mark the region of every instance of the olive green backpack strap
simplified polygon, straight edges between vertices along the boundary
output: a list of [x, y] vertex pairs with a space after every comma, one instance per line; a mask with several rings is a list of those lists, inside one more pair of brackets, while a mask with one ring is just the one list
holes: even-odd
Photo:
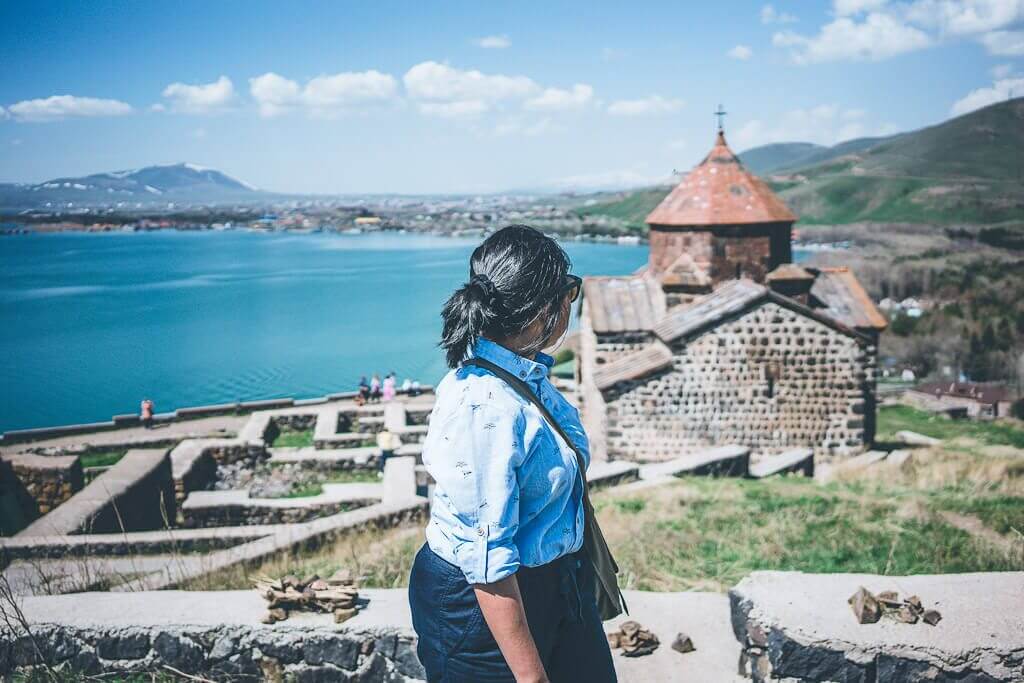
[[618, 567], [612, 555], [596, 518], [589, 494], [589, 487], [586, 476], [586, 464], [580, 451], [576, 445], [550, 413], [527, 383], [501, 367], [485, 359], [473, 357], [464, 361], [463, 366], [473, 365], [486, 370], [503, 380], [521, 396], [536, 406], [549, 425], [557, 432], [574, 453], [583, 485], [584, 523], [584, 548], [593, 568], [595, 577], [595, 596], [599, 614], [603, 620], [611, 619], [628, 610], [617, 580]]

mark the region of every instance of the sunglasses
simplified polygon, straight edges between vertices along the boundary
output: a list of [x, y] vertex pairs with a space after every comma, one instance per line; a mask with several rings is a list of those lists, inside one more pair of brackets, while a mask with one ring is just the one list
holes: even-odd
[[567, 280], [564, 292], [570, 296], [570, 302], [575, 302], [580, 296], [582, 284], [582, 279], [575, 275], [569, 274], [566, 276]]

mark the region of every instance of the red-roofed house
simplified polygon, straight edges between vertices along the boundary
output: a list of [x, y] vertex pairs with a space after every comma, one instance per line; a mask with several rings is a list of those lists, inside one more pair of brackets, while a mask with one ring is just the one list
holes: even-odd
[[823, 456], [860, 452], [874, 437], [876, 340], [887, 323], [850, 270], [843, 268], [814, 269], [792, 264], [791, 230], [796, 218], [766, 184], [743, 167], [720, 132], [712, 150], [646, 218], [650, 228], [649, 264], [630, 277], [586, 277], [583, 289], [578, 377], [583, 416], [596, 458], [644, 460], [668, 459], [699, 447], [732, 444], [748, 445], [757, 456], [769, 455], [798, 447], [810, 447]]

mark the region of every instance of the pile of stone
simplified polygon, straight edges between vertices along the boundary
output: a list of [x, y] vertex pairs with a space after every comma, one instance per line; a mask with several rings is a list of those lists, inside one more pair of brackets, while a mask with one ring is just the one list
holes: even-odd
[[630, 620], [622, 623], [618, 631], [607, 634], [609, 644], [612, 649], [622, 648], [622, 655], [628, 657], [635, 657], [653, 653], [658, 647], [660, 643], [658, 637], [635, 621]]
[[892, 618], [902, 623], [915, 624], [920, 620], [929, 625], [934, 626], [941, 620], [942, 616], [936, 609], [925, 609], [919, 597], [914, 594], [900, 601], [897, 591], [884, 591], [875, 595], [862, 586], [850, 597], [848, 601], [859, 623], [864, 624], [876, 623], [884, 616]]
[[348, 570], [339, 570], [325, 580], [316, 575], [300, 580], [292, 574], [279, 579], [263, 577], [257, 580], [255, 589], [268, 603], [268, 611], [261, 622], [270, 624], [287, 619], [290, 613], [300, 611], [322, 613], [333, 613], [336, 624], [343, 622], [357, 614], [358, 589]]

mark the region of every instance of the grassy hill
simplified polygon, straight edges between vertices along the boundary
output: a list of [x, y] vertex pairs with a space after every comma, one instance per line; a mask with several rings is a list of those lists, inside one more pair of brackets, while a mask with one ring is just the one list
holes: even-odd
[[[989, 106], [931, 127], [886, 138], [865, 138], [846, 142], [831, 148], [812, 149], [794, 165], [784, 160], [798, 149], [752, 150], [741, 157], [743, 161], [753, 152], [760, 168], [773, 168], [770, 162], [779, 163], [766, 179], [804, 223], [838, 224], [862, 221], [952, 224], [987, 224], [1024, 219], [1024, 97]], [[580, 213], [620, 219], [635, 229], [668, 191], [663, 187], [626, 194], [580, 209]]]
[[812, 143], [800, 142], [793, 143], [775, 143], [750, 149], [742, 153], [743, 162], [746, 168], [759, 175], [773, 172], [779, 169], [800, 165], [808, 159], [828, 152], [830, 148]]

